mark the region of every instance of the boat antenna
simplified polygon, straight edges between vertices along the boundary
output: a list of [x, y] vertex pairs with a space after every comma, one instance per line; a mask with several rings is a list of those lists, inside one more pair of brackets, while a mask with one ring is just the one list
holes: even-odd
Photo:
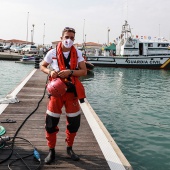
[[121, 18], [120, 22], [121, 20], [121, 25], [123, 25], [125, 19], [126, 20], [128, 21], [128, 0], [122, 0], [122, 9], [121, 14]]
[[128, 0], [127, 1], [127, 22], [128, 20]]
[[26, 44], [28, 41], [28, 25], [29, 15], [29, 11], [27, 14], [27, 31], [26, 40]]

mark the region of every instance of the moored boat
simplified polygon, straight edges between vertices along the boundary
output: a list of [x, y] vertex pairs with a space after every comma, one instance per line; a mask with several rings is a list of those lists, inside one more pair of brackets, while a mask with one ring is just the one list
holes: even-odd
[[24, 55], [21, 60], [22, 61], [35, 61], [35, 56], [34, 55], [30, 56], [28, 56]]
[[89, 71], [93, 70], [94, 66], [93, 64], [87, 61], [85, 61], [86, 67], [88, 71]]
[[170, 51], [168, 48], [169, 44], [170, 43], [165, 40], [160, 38], [157, 40], [152, 40], [150, 36], [148, 39], [144, 38], [143, 39], [135, 38], [132, 36], [131, 29], [126, 20], [125, 23], [122, 27], [122, 31], [118, 41], [116, 45], [116, 56], [107, 57], [103, 56], [87, 56], [87, 61], [91, 62], [94, 66], [99, 66], [116, 67], [120, 67], [141, 68], [162, 69], [170, 69]]
[[36, 57], [39, 57], [40, 62], [42, 59], [41, 57], [33, 55], [29, 56], [25, 55], [19, 60], [21, 61], [16, 61], [16, 63], [30, 64], [35, 64]]
[[86, 65], [87, 71], [89, 71], [93, 70], [94, 66], [91, 62], [87, 61], [87, 58], [85, 54], [83, 54], [83, 57]]

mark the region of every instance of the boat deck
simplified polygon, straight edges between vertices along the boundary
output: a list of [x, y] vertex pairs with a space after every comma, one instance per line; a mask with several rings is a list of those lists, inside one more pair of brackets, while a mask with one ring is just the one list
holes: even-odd
[[[73, 149], [80, 157], [80, 161], [75, 162], [68, 158], [66, 153], [65, 134], [65, 121], [66, 121], [64, 113], [62, 114], [59, 125], [60, 130], [58, 136], [57, 140], [56, 153], [56, 158], [55, 162], [50, 165], [44, 165], [44, 159], [48, 153], [48, 148], [46, 144], [45, 133], [44, 129], [45, 119], [45, 114], [48, 97], [45, 95], [37, 110], [26, 122], [19, 132], [17, 136], [24, 138], [32, 143], [38, 150], [42, 161], [41, 164], [41, 169], [45, 170], [47, 169], [51, 170], [54, 169], [72, 169], [95, 170], [100, 169], [106, 170], [113, 169], [115, 170], [132, 169], [132, 168], [111, 137], [107, 134], [107, 130], [103, 127], [105, 136], [108, 136], [107, 140], [101, 145], [98, 141], [98, 136], [104, 138], [101, 133], [97, 134], [98, 135], [94, 134], [95, 128], [95, 124], [93, 121], [91, 126], [87, 120], [90, 119], [91, 122], [95, 118], [101, 127], [103, 126], [98, 117], [94, 113], [94, 112], [87, 101], [82, 107], [82, 112], [86, 111], [86, 115], [82, 113], [81, 121], [81, 125], [78, 133], [75, 139]], [[16, 95], [20, 102], [12, 104], [0, 104], [0, 121], [8, 119], [16, 120], [16, 123], [0, 123], [1, 126], [5, 127], [6, 131], [5, 136], [13, 137], [19, 127], [23, 122], [28, 115], [34, 111], [43, 95], [46, 81], [46, 75], [39, 70], [34, 70], [10, 95]], [[0, 165], [0, 170], [6, 170], [9, 163], [21, 156], [25, 156], [33, 153], [33, 149], [26, 141], [16, 138], [14, 147], [14, 151], [12, 157], [7, 161], [1, 164]], [[13, 162], [11, 169], [23, 170], [28, 169], [24, 164], [23, 161], [32, 169], [36, 169], [39, 163], [34, 160], [32, 155], [22, 161]], [[8, 157], [11, 151], [10, 148], [10, 140], [3, 149], [0, 149], [0, 162]], [[119, 156], [112, 154], [112, 150], [107, 145], [113, 143], [109, 146], [115, 147], [117, 151], [116, 152]], [[103, 146], [106, 147], [107, 151], [104, 151]], [[93, 118], [90, 114], [92, 110]], [[108, 156], [112, 160], [108, 160]], [[115, 157], [112, 159], [112, 155]]]

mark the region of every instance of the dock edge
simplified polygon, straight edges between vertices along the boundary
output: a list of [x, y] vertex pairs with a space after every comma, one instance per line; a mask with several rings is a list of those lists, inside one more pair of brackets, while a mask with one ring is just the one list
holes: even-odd
[[[119, 170], [124, 169], [129, 170], [133, 170], [132, 166], [130, 164], [118, 146], [106, 128], [103, 124], [100, 119], [91, 106], [87, 100], [88, 99], [85, 99], [85, 103], [80, 103], [81, 108], [91, 128], [98, 143], [107, 161], [110, 168], [114, 170]], [[100, 133], [98, 132], [99, 130], [97, 126], [95, 128], [95, 124], [98, 124], [98, 125], [102, 132]], [[108, 152], [108, 148], [110, 152], [110, 148], [112, 150], [112, 154], [111, 156]], [[102, 140], [104, 139], [105, 137], [105, 140]], [[110, 145], [110, 146], [108, 145], [109, 143]], [[102, 136], [102, 139], [100, 139], [101, 138]], [[114, 163], [113, 161], [114, 159]], [[109, 146], [106, 146], [107, 145]]]

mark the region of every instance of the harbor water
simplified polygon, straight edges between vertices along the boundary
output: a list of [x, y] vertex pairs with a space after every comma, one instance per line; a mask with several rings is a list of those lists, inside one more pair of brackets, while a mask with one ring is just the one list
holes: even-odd
[[0, 90], [0, 98], [3, 98], [13, 90], [14, 90], [19, 83], [34, 69], [34, 65], [28, 64], [15, 63], [15, 61], [8, 61], [0, 60], [0, 78], [1, 76], [0, 85], [1, 89]]
[[[162, 70], [135, 69], [115, 68], [111, 68], [95, 67], [92, 73], [81, 79], [85, 87], [87, 99], [120, 148], [132, 166], [134, 170], [170, 170], [170, 124], [169, 126], [170, 118], [169, 108], [170, 102], [169, 98], [170, 96], [170, 71]], [[0, 98], [3, 97], [19, 84], [23, 79], [34, 67], [33, 65], [24, 65], [10, 61], [0, 61], [0, 71], [1, 79], [0, 83], [1, 87], [0, 94]]]

